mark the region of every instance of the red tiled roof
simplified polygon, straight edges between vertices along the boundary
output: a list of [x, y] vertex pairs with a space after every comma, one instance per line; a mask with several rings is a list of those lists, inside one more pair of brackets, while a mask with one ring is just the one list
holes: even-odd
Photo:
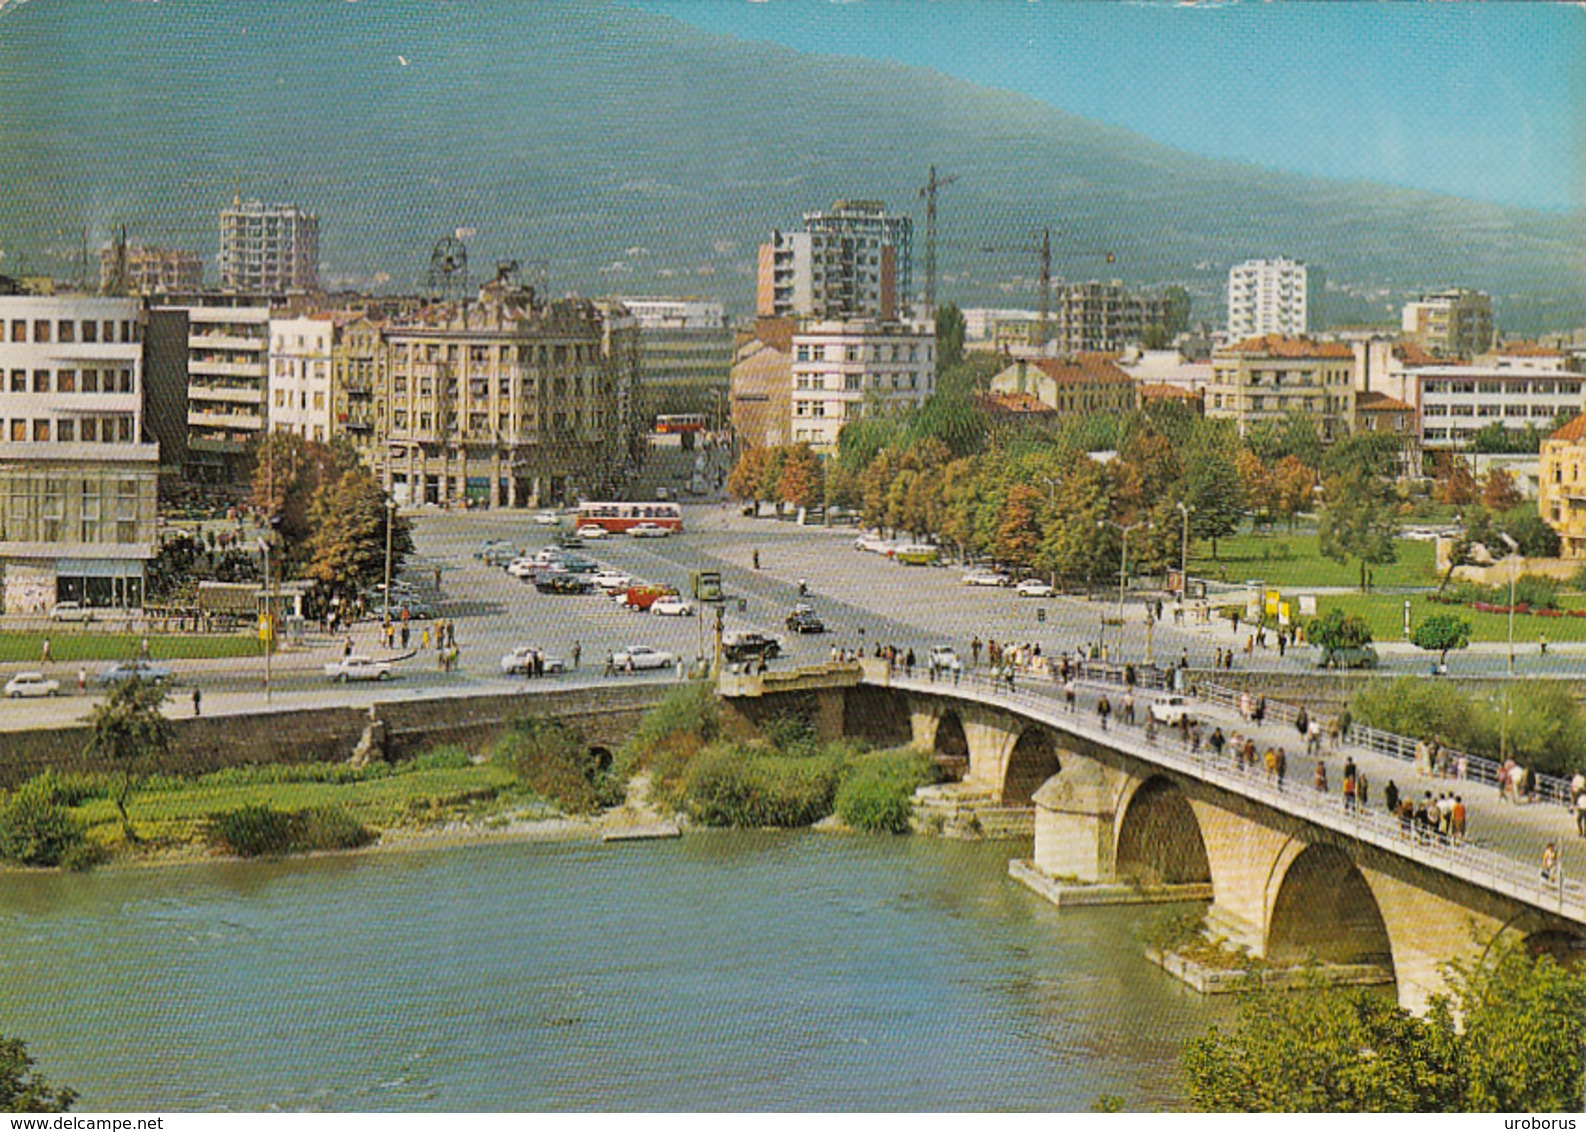
[[1201, 396], [1192, 390], [1176, 385], [1165, 383], [1150, 383], [1141, 385], [1138, 390], [1142, 398], [1146, 400], [1180, 399], [1190, 401], [1199, 401]]
[[1490, 353], [1497, 356], [1522, 357], [1563, 357], [1562, 353], [1554, 348], [1548, 347], [1532, 341], [1512, 341], [1493, 348]]
[[1412, 405], [1379, 392], [1367, 391], [1356, 394], [1356, 411], [1367, 412], [1415, 412]]
[[1577, 416], [1555, 431], [1547, 438], [1550, 440], [1568, 442], [1576, 442], [1586, 438], [1586, 413]]
[[1353, 351], [1347, 344], [1335, 342], [1320, 342], [1307, 338], [1288, 338], [1276, 333], [1244, 340], [1226, 348], [1228, 352], [1265, 357], [1290, 358], [1311, 358], [1354, 359]]
[[1053, 413], [1055, 409], [1030, 393], [990, 393], [985, 399], [988, 408], [993, 410], [1014, 413]]
[[1411, 342], [1401, 342], [1394, 345], [1392, 352], [1395, 358], [1405, 365], [1411, 367], [1438, 365], [1463, 365], [1467, 363], [1457, 358], [1447, 358], [1439, 357], [1427, 351], [1418, 344]]
[[1133, 379], [1116, 365], [1113, 355], [1081, 353], [1068, 358], [1042, 358], [1032, 360], [1029, 364], [1053, 380], [1062, 383], [1132, 383]]

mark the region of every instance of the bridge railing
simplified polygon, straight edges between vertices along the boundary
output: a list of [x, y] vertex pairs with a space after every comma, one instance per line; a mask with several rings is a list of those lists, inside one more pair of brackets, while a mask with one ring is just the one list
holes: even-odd
[[[1350, 743], [1408, 763], [1414, 763], [1418, 740], [1356, 723], [1351, 725], [1346, 739]], [[1501, 764], [1489, 758], [1449, 749], [1449, 755], [1454, 761], [1464, 760], [1466, 780], [1497, 787]], [[1552, 775], [1534, 774], [1534, 795], [1537, 800], [1571, 807], [1569, 780]], [[1237, 710], [1242, 691], [1213, 684], [1200, 683], [1193, 688], [1196, 697]], [[1268, 699], [1266, 706], [1266, 716], [1279, 722], [1293, 723], [1301, 709], [1293, 705]]]
[[1052, 681], [1028, 680], [1021, 684], [990, 673], [970, 672], [953, 681], [892, 671], [885, 679], [889, 686], [956, 695], [996, 707], [1011, 708], [1052, 727], [1128, 753], [1147, 762], [1164, 766], [1302, 819], [1535, 907], [1586, 923], [1586, 884], [1564, 876], [1561, 865], [1550, 878], [1543, 878], [1537, 866], [1474, 841], [1458, 841], [1426, 831], [1417, 823], [1362, 806], [1344, 806], [1341, 796], [1315, 791], [1296, 774], [1280, 784], [1262, 768], [1240, 768], [1229, 747], [1223, 754], [1186, 745], [1169, 728], [1148, 736], [1149, 707], [1132, 726], [1121, 721], [1115, 704], [1111, 726], [1104, 726], [1091, 710], [1071, 712], [1051, 695]]

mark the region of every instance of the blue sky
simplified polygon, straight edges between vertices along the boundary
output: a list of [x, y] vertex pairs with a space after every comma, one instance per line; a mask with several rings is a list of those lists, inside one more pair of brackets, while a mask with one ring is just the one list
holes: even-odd
[[625, 0], [633, 7], [678, 18], [698, 28], [812, 52], [892, 61], [1022, 93], [1077, 115], [1129, 129], [1194, 154], [1349, 180], [1366, 180], [1533, 208], [1586, 211], [1586, 8], [1573, 4], [1529, 3], [1337, 2], [1083, 3], [1034, 0]]

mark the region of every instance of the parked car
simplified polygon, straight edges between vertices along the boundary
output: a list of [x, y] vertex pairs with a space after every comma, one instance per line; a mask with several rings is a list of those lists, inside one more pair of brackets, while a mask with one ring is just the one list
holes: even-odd
[[627, 589], [623, 603], [632, 609], [646, 611], [658, 600], [670, 596], [675, 596], [677, 591], [671, 587], [656, 585], [634, 585]]
[[1183, 721], [1194, 722], [1191, 706], [1188, 700], [1182, 696], [1174, 695], [1152, 701], [1149, 711], [1152, 719], [1161, 724], [1171, 726], [1179, 726]]
[[324, 671], [327, 677], [341, 683], [353, 681], [382, 681], [390, 679], [392, 675], [392, 667], [389, 662], [377, 661], [370, 657], [361, 655], [353, 655], [324, 665]]
[[989, 569], [972, 570], [961, 577], [962, 584], [973, 586], [996, 587], [1004, 587], [1011, 584], [1011, 579], [1005, 574]]
[[637, 670], [659, 669], [675, 666], [678, 659], [675, 654], [658, 650], [642, 645], [632, 645], [613, 654], [612, 660], [617, 669], [622, 670], [631, 667]]
[[[520, 675], [526, 672], [530, 658], [536, 650], [531, 646], [523, 646], [514, 649], [500, 659], [500, 669], [504, 675]], [[566, 671], [566, 663], [564, 658], [553, 656], [539, 649], [542, 655], [543, 671], [547, 673], [562, 673]]]
[[510, 544], [500, 543], [485, 550], [480, 556], [485, 565], [505, 567], [519, 557], [519, 550]]
[[680, 596], [673, 596], [661, 597], [650, 604], [650, 612], [657, 615], [686, 617], [695, 615], [697, 609], [694, 604]]
[[39, 672], [23, 672], [16, 675], [4, 685], [4, 695], [8, 698], [50, 697], [58, 693], [60, 686], [58, 681], [48, 678]]
[[546, 509], [537, 512], [533, 517], [533, 522], [538, 525], [547, 526], [555, 526], [559, 521], [559, 513], [553, 509]]
[[1372, 669], [1377, 667], [1379, 662], [1378, 655], [1370, 643], [1359, 647], [1328, 649], [1320, 647], [1314, 648], [1315, 664], [1319, 667], [1341, 669]]
[[592, 541], [607, 538], [609, 533], [604, 527], [594, 524], [587, 524], [578, 528], [576, 532], [581, 541]]
[[739, 662], [750, 659], [774, 660], [781, 655], [781, 644], [776, 638], [756, 631], [745, 631], [727, 635], [723, 639], [723, 653], [728, 662]]
[[49, 611], [49, 619], [53, 621], [70, 622], [90, 622], [94, 620], [94, 612], [91, 608], [74, 601], [57, 602]]
[[806, 606], [800, 606], [793, 609], [788, 616], [785, 623], [788, 630], [800, 634], [820, 634], [826, 631], [824, 623], [814, 610]]
[[562, 595], [580, 595], [589, 593], [593, 588], [592, 583], [583, 575], [568, 573], [548, 573], [542, 572], [534, 583], [538, 592]]
[[1049, 598], [1054, 594], [1053, 588], [1049, 583], [1037, 578], [1030, 578], [1019, 582], [1015, 588], [1015, 592], [1022, 597]]
[[669, 536], [670, 532], [669, 528], [651, 522], [641, 522], [628, 529], [628, 536], [635, 538], [663, 538]]
[[607, 569], [595, 573], [590, 579], [593, 584], [606, 591], [625, 590], [632, 584], [631, 576], [613, 570]]
[[533, 581], [538, 571], [546, 565], [533, 558], [516, 558], [506, 566], [506, 572], [512, 576], [524, 581]]
[[934, 646], [929, 654], [927, 663], [930, 669], [939, 672], [945, 672], [958, 673], [962, 671], [962, 664], [954, 649], [950, 646]]
[[485, 559], [493, 551], [497, 551], [501, 548], [512, 549], [512, 544], [500, 539], [490, 539], [481, 543], [474, 551], [473, 557], [477, 559]]
[[146, 682], [161, 683], [172, 679], [172, 670], [168, 666], [137, 659], [117, 662], [102, 670], [99, 678], [102, 683], [113, 684], [126, 680], [136, 678]]

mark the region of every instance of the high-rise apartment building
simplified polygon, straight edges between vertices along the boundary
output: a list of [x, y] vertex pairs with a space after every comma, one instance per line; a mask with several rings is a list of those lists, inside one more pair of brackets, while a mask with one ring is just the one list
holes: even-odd
[[802, 231], [773, 233], [771, 242], [759, 246], [756, 313], [761, 317], [810, 317], [829, 320], [859, 318], [890, 320], [906, 316], [912, 288], [912, 220], [906, 216], [889, 216], [880, 201], [836, 201], [829, 211], [805, 213]]
[[1118, 353], [1128, 344], [1137, 344], [1142, 340], [1146, 326], [1154, 324], [1166, 325], [1167, 301], [1164, 297], [1130, 294], [1121, 281], [1111, 281], [1068, 284], [1055, 289], [1052, 324], [1048, 329], [1048, 342], [1064, 353]]
[[1272, 334], [1290, 337], [1303, 336], [1313, 329], [1309, 293], [1312, 273], [1303, 262], [1282, 258], [1244, 262], [1230, 269], [1228, 285], [1228, 326], [1230, 339], [1234, 341]]
[[318, 287], [317, 271], [319, 258], [317, 217], [289, 204], [266, 205], [256, 200], [244, 202], [238, 198], [220, 213], [220, 272], [222, 289], [257, 292], [317, 291]]
[[1468, 357], [1486, 352], [1493, 344], [1493, 311], [1491, 297], [1482, 292], [1461, 287], [1423, 296], [1403, 307], [1401, 328], [1408, 337], [1423, 348], [1443, 356]]
[[103, 248], [100, 254], [100, 290], [108, 294], [153, 294], [159, 292], [195, 290], [203, 286], [204, 263], [197, 254], [189, 251], [150, 246], [119, 246]]
[[75, 601], [102, 608], [142, 607], [145, 564], [157, 554], [156, 516], [159, 451], [144, 438], [143, 355], [144, 317], [139, 300], [127, 298], [0, 296], [0, 532], [0, 590], [5, 614], [40, 614], [59, 601]]

